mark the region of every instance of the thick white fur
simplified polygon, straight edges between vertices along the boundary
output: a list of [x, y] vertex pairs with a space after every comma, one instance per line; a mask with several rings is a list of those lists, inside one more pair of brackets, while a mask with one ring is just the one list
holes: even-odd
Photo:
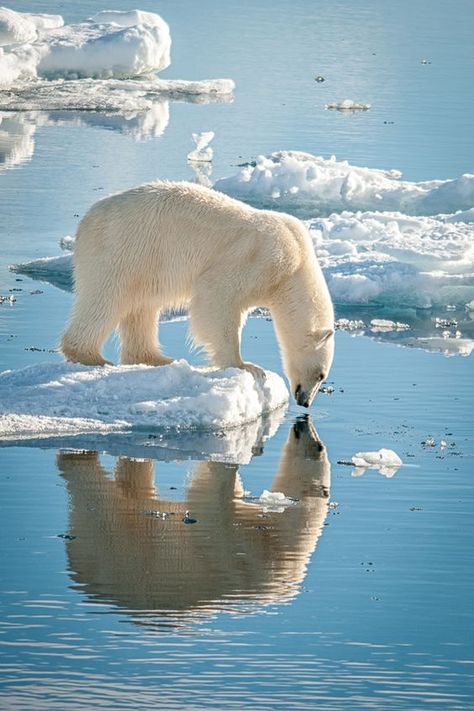
[[118, 325], [120, 335], [122, 363], [143, 363], [158, 365], [172, 362], [160, 352], [157, 335], [159, 311], [189, 307], [191, 334], [196, 344], [205, 348], [213, 365], [219, 367], [235, 366], [259, 372], [257, 367], [243, 361], [240, 352], [240, 335], [248, 312], [255, 306], [266, 306], [272, 314], [286, 370], [294, 392], [300, 384], [298, 403], [305, 404], [312, 399], [322, 376], [326, 376], [333, 357], [333, 308], [325, 280], [316, 258], [307, 230], [300, 221], [288, 215], [255, 209], [203, 186], [184, 182], [154, 182], [101, 200], [90, 209], [79, 226], [74, 257], [74, 274], [76, 299], [70, 324], [61, 341], [61, 350], [68, 359], [86, 364], [104, 364], [100, 347]]

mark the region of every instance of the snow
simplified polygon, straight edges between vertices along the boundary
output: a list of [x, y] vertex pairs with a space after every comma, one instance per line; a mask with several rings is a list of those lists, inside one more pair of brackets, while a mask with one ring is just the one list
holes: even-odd
[[[359, 452], [352, 456], [352, 462], [357, 469], [377, 469], [387, 477], [391, 477], [403, 463], [401, 459], [393, 450], [383, 448], [377, 451]], [[357, 472], [359, 475], [361, 472]]]
[[282, 378], [271, 372], [267, 372], [265, 381], [256, 380], [249, 372], [230, 368], [223, 371], [209, 371], [193, 368], [183, 359], [170, 365], [157, 368], [142, 365], [94, 367], [67, 363], [39, 364], [15, 371], [6, 371], [0, 374], [0, 438], [14, 440], [42, 437], [67, 436], [88, 433], [109, 433], [164, 429], [178, 432], [192, 430], [224, 430], [257, 420], [263, 414], [285, 405], [288, 400], [288, 393]]
[[333, 212], [350, 211], [396, 211], [409, 215], [432, 215], [440, 213], [452, 213], [459, 210], [470, 210], [474, 204], [474, 175], [466, 174], [452, 180], [435, 180], [419, 182], [403, 181], [399, 171], [378, 169], [354, 166], [347, 161], [338, 161], [334, 156], [328, 159], [306, 153], [291, 151], [280, 151], [267, 156], [259, 155], [254, 164], [247, 165], [234, 175], [219, 180], [213, 185], [216, 189], [259, 206], [265, 206], [288, 211], [301, 217], [312, 217], [319, 214], [329, 215]]

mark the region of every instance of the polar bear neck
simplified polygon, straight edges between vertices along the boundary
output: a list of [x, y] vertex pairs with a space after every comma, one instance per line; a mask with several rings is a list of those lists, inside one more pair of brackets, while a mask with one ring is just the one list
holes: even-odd
[[314, 254], [307, 257], [296, 271], [281, 285], [270, 306], [271, 311], [278, 337], [283, 353], [292, 352], [302, 344], [309, 334], [322, 329], [334, 329], [334, 311], [329, 291], [324, 276]]

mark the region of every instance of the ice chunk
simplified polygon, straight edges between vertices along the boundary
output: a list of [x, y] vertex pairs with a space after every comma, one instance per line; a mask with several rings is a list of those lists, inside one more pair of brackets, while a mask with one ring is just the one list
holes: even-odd
[[281, 492], [271, 492], [265, 489], [258, 499], [258, 504], [263, 507], [263, 511], [266, 512], [282, 513], [286, 508], [295, 504], [295, 499], [290, 498], [285, 496], [285, 494]]
[[121, 13], [117, 11], [100, 13], [92, 19], [82, 23], [65, 26], [51, 31], [45, 38], [45, 51], [38, 65], [38, 75], [50, 78], [64, 77], [71, 78], [92, 77], [96, 78], [121, 77], [133, 77], [165, 69], [170, 63], [171, 39], [168, 24], [157, 14], [138, 11]]
[[296, 151], [280, 151], [267, 156], [258, 156], [254, 164], [245, 166], [235, 175], [218, 180], [213, 187], [236, 197], [240, 197], [258, 206], [269, 206], [307, 217], [344, 210], [357, 211], [399, 211], [408, 215], [432, 215], [443, 212], [450, 213], [461, 210], [470, 210], [474, 203], [474, 175], [467, 174], [452, 180], [435, 180], [419, 182], [402, 181], [400, 172], [354, 166], [345, 161], [339, 161]]
[[332, 102], [326, 105], [326, 109], [342, 111], [350, 111], [369, 110], [372, 106], [369, 104], [357, 102], [348, 99], [337, 102]]
[[0, 437], [12, 439], [89, 432], [110, 432], [135, 430], [139, 428], [172, 428], [176, 430], [200, 429], [215, 430], [233, 427], [255, 420], [263, 413], [274, 410], [287, 402], [288, 394], [283, 379], [269, 371], [265, 383], [256, 380], [249, 372], [230, 368], [223, 371], [206, 371], [192, 367], [182, 359], [170, 365], [157, 368], [142, 366], [91, 367], [66, 363], [37, 365], [16, 371], [6, 371], [0, 375]]
[[359, 469], [364, 469], [368, 468], [373, 469], [378, 469], [384, 476], [391, 477], [402, 464], [402, 460], [400, 458], [393, 450], [383, 448], [377, 451], [359, 452], [352, 456], [352, 463]]
[[195, 150], [191, 151], [187, 157], [189, 161], [202, 162], [210, 162], [213, 158], [213, 149], [208, 145], [213, 139], [215, 134], [211, 131], [198, 133], [192, 133], [192, 138], [196, 146]]

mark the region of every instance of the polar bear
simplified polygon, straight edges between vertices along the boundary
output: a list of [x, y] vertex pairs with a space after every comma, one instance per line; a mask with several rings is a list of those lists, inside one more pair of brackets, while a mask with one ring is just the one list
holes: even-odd
[[118, 325], [122, 364], [143, 363], [158, 366], [173, 362], [161, 352], [158, 341], [158, 320], [160, 312], [169, 309], [189, 308], [191, 334], [195, 343], [205, 349], [213, 366], [219, 368], [238, 367], [262, 376], [263, 370], [242, 360], [240, 349], [241, 332], [248, 313], [256, 306], [266, 307], [271, 312], [286, 372], [297, 403], [308, 408], [332, 364], [334, 348], [334, 311], [325, 279], [316, 258], [308, 231], [302, 223], [292, 216], [267, 210], [259, 210], [204, 186], [185, 182], [153, 182], [101, 200], [90, 209], [79, 225], [74, 256], [75, 303], [70, 323], [61, 340], [61, 352], [71, 361], [93, 365], [106, 364], [101, 355], [101, 346]]

